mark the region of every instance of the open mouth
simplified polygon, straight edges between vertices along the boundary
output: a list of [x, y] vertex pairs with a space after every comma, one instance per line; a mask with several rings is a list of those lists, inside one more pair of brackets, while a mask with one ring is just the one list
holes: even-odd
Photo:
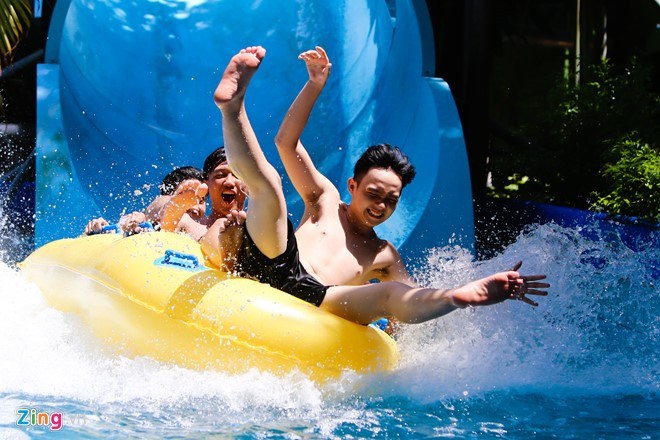
[[378, 219], [382, 218], [384, 215], [384, 213], [377, 213], [371, 210], [372, 209], [367, 209], [367, 212], [370, 216], [375, 218]]
[[233, 204], [236, 199], [236, 194], [234, 193], [228, 192], [224, 192], [222, 195], [223, 202], [227, 204]]

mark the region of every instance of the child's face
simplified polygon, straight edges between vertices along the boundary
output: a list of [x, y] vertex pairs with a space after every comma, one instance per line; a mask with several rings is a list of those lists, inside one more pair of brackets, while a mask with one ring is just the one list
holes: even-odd
[[358, 220], [371, 227], [377, 226], [382, 223], [390, 217], [396, 209], [402, 190], [402, 182], [400, 177], [390, 169], [376, 168], [372, 168], [358, 181], [353, 178], [349, 179], [349, 191], [352, 197], [351, 204], [351, 210]]
[[227, 214], [232, 210], [242, 210], [244, 206], [247, 195], [247, 189], [243, 182], [234, 176], [227, 163], [223, 162], [217, 166], [209, 175], [207, 180], [208, 192], [213, 210], [223, 215]]

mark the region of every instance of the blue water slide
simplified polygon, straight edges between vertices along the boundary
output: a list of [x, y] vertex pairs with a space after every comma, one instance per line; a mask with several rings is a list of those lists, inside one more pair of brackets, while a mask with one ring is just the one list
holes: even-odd
[[[472, 204], [468, 165], [460, 122], [449, 87], [442, 79], [428, 77], [434, 71], [432, 30], [423, 0], [278, 1], [212, 0], [182, 1], [59, 0], [52, 17], [45, 63], [38, 67], [37, 163], [35, 243], [39, 245], [54, 239], [79, 235], [88, 219], [99, 215], [115, 221], [121, 212], [143, 209], [157, 193], [157, 183], [176, 165], [201, 165], [206, 155], [223, 143], [219, 114], [211, 96], [229, 58], [242, 47], [259, 44], [267, 48], [267, 55], [247, 94], [246, 103], [250, 118], [268, 158], [284, 173], [272, 141], [285, 112], [307, 79], [306, 68], [296, 55], [319, 44], [329, 52], [333, 66], [332, 75], [314, 111], [302, 139], [320, 170], [338, 185], [346, 201], [350, 199], [345, 185], [356, 159], [368, 145], [384, 142], [400, 146], [412, 159], [418, 170], [417, 178], [406, 190], [396, 214], [378, 231], [411, 255], [452, 241], [472, 249], [474, 240]], [[301, 215], [301, 202], [288, 181], [284, 179], [288, 205], [294, 217]]]

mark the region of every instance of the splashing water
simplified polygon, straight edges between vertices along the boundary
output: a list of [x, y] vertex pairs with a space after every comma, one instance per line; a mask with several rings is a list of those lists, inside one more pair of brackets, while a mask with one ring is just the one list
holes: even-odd
[[553, 224], [532, 227], [495, 259], [474, 263], [470, 254], [459, 248], [448, 247], [429, 250], [427, 262], [415, 269], [415, 276], [422, 284], [448, 288], [511, 266], [523, 259], [522, 273], [546, 273], [552, 286], [550, 296], [540, 299], [538, 309], [513, 300], [488, 308], [460, 310], [435, 321], [404, 327], [398, 339], [403, 360], [397, 370], [389, 374], [366, 376], [347, 374], [338, 382], [321, 387], [299, 374], [277, 377], [255, 371], [239, 376], [187, 370], [144, 358], [125, 358], [109, 352], [75, 316], [50, 308], [38, 290], [4, 262], [0, 267], [0, 438], [24, 438], [51, 432], [47, 426], [16, 426], [18, 408], [63, 414], [65, 438], [148, 437], [180, 436], [184, 437], [301, 438], [389, 437], [526, 438], [535, 435], [546, 437], [653, 438], [660, 428], [658, 387], [658, 286], [660, 254], [657, 234], [633, 251], [616, 235], [591, 228], [564, 228]]
[[[658, 346], [658, 272], [660, 256], [657, 239], [634, 253], [616, 237], [585, 238], [583, 232], [551, 224], [537, 227], [523, 235], [500, 256], [476, 265], [469, 263], [468, 256], [449, 250], [435, 250], [430, 253], [430, 265], [442, 270], [421, 269], [422, 284], [447, 287], [511, 267], [517, 260], [523, 260], [522, 273], [546, 273], [552, 286], [549, 297], [539, 299], [540, 307], [534, 308], [520, 302], [510, 301], [498, 306], [456, 312], [445, 319], [409, 329], [400, 341], [410, 369], [421, 369], [421, 381], [427, 369], [445, 369], [444, 386], [449, 382], [451, 389], [462, 385], [467, 392], [481, 392], [504, 387], [522, 387], [555, 392], [562, 387], [566, 393], [657, 392], [658, 359], [654, 348]], [[420, 387], [430, 397], [440, 391], [421, 382]]]

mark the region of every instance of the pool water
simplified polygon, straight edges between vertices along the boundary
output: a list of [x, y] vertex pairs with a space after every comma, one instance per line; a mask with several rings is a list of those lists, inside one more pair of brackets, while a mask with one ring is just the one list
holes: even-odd
[[[426, 260], [415, 267], [415, 275], [421, 283], [438, 287], [451, 286], [512, 266], [517, 260], [523, 260], [523, 273], [547, 273], [552, 286], [550, 297], [540, 299], [538, 309], [513, 300], [491, 307], [457, 311], [436, 321], [404, 327], [398, 338], [402, 358], [399, 368], [392, 373], [365, 376], [349, 373], [336, 382], [320, 387], [299, 373], [279, 378], [255, 370], [239, 376], [188, 370], [143, 358], [132, 359], [114, 355], [73, 316], [49, 307], [36, 287], [26, 282], [14, 268], [9, 245], [4, 241], [0, 274], [0, 439], [47, 438], [369, 438], [553, 438], [652, 439], [660, 437], [660, 390], [658, 354], [659, 318], [660, 240], [656, 232], [633, 250], [613, 233], [586, 226], [567, 228], [549, 224], [530, 228], [500, 254], [490, 260], [475, 263], [469, 253], [455, 246], [431, 249]], [[36, 413], [61, 414], [61, 430], [50, 430], [55, 425], [17, 424], [21, 412]]]

